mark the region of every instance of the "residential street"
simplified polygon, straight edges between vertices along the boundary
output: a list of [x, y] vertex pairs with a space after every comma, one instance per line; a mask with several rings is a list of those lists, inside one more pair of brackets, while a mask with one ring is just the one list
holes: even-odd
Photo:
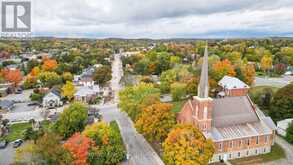
[[293, 76], [283, 76], [285, 77], [277, 78], [270, 78], [256, 77], [255, 80], [255, 86], [261, 86], [265, 85], [278, 87], [282, 87], [287, 85], [291, 82], [293, 81]]
[[133, 125], [133, 123], [125, 113], [119, 111], [117, 106], [118, 98], [118, 93], [121, 88], [119, 82], [123, 73], [120, 59], [119, 54], [116, 53], [112, 68], [112, 76], [113, 78], [111, 82], [111, 86], [115, 93], [115, 104], [104, 105], [99, 107], [101, 111], [100, 111], [106, 121], [110, 121], [115, 120], [117, 121], [121, 131], [122, 137], [127, 149], [127, 152], [130, 158], [125, 164], [134, 165], [159, 165], [164, 164], [160, 158], [145, 139], [143, 136], [137, 133]]

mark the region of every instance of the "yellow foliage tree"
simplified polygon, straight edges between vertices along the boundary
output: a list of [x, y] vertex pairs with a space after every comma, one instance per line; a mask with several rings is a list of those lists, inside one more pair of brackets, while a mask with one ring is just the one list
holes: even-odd
[[70, 81], [66, 81], [66, 83], [67, 84], [63, 85], [62, 90], [62, 94], [63, 96], [68, 98], [68, 100], [71, 100], [73, 97], [76, 91], [74, 84]]
[[268, 55], [264, 55], [261, 60], [261, 67], [264, 72], [269, 71], [270, 68], [271, 70], [272, 64], [272, 57]]
[[254, 82], [255, 78], [255, 69], [254, 65], [248, 64], [247, 64], [241, 68], [242, 73], [244, 77], [244, 81], [249, 85], [250, 85]]
[[172, 104], [164, 103], [156, 103], [145, 108], [139, 117], [136, 121], [135, 126], [138, 131], [139, 132], [143, 134], [148, 140], [153, 141], [158, 141], [160, 142], [167, 137], [167, 135], [170, 130], [174, 125], [176, 123], [175, 119], [175, 115], [172, 111], [171, 113]]
[[185, 125], [179, 124], [174, 128], [172, 129], [165, 140], [163, 144], [163, 150], [164, 152], [163, 157], [167, 165], [198, 165], [207, 164], [213, 155], [215, 149], [213, 143], [210, 139], [206, 139], [203, 135], [195, 126], [191, 125]]

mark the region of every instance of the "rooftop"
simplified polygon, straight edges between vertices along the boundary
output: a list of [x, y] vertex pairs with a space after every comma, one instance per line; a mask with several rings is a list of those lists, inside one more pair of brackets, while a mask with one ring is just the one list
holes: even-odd
[[249, 88], [249, 86], [242, 81], [235, 77], [228, 76], [224, 76], [219, 82], [218, 85], [219, 85], [226, 89], [232, 89], [245, 88]]

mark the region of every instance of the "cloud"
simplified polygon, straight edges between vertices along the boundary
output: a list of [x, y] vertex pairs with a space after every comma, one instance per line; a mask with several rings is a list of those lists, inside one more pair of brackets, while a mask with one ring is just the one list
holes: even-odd
[[137, 38], [145, 37], [156, 38], [189, 37], [187, 38], [210, 36], [217, 37], [228, 35], [230, 31], [235, 37], [240, 36], [252, 36], [274, 34], [272, 35], [293, 34], [293, 30], [291, 30], [293, 26], [293, 4], [292, 0], [217, 0], [210, 1], [202, 0], [149, 0], [145, 1], [133, 0], [62, 0], [32, 0], [33, 8], [33, 33], [37, 35], [73, 36], [90, 37], [114, 37]]

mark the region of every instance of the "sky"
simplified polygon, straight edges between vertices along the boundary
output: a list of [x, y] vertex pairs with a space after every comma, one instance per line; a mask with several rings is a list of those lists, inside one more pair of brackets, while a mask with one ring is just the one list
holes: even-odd
[[104, 38], [114, 37], [117, 38], [151, 38], [155, 39], [168, 38], [223, 38], [246, 37], [259, 37], [280, 36], [293, 37], [293, 0], [32, 0], [32, 29], [33, 35], [39, 36], [72, 37]]

